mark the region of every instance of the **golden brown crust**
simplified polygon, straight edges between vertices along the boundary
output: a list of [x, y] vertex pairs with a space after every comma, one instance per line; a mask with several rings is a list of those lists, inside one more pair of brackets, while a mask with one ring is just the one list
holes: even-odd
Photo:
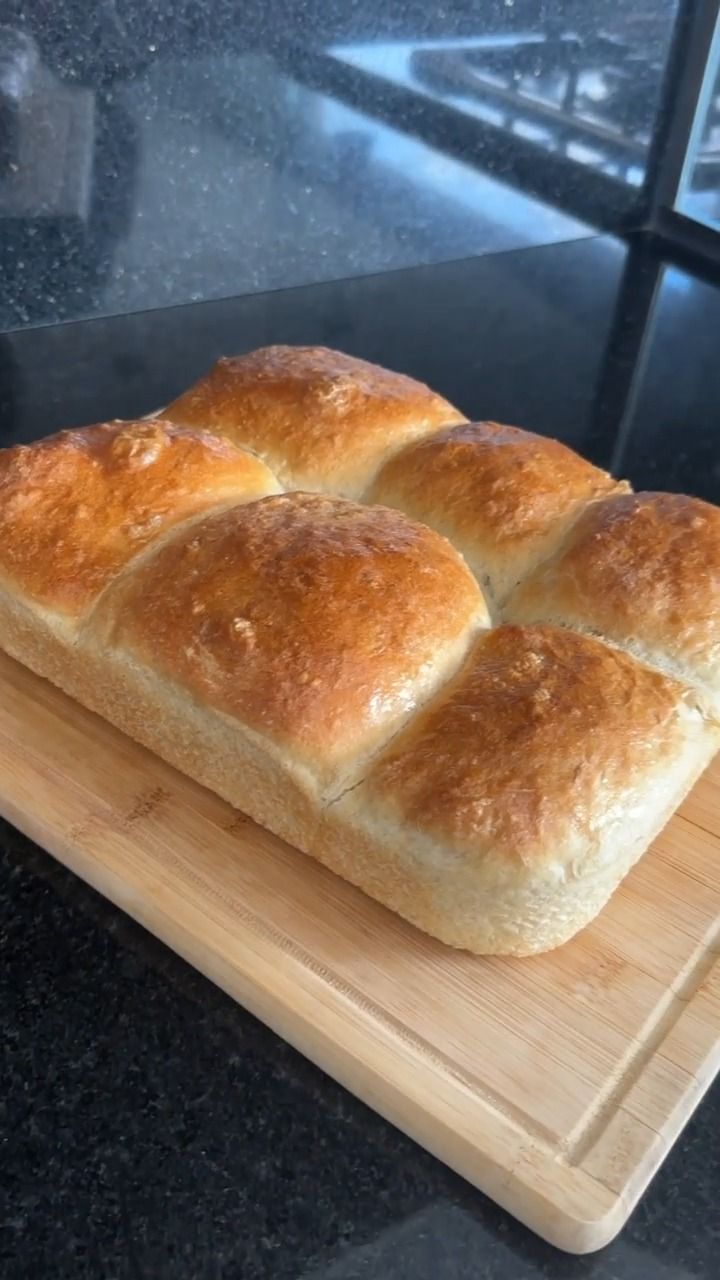
[[421, 699], [459, 664], [475, 628], [488, 622], [486, 607], [468, 569], [448, 542], [399, 513], [322, 496], [296, 493], [262, 500], [206, 519], [174, 537], [108, 594], [93, 629], [100, 636], [110, 626], [114, 648], [186, 689], [200, 703], [237, 718], [245, 726], [287, 746], [294, 758], [322, 775], [370, 748], [400, 726]]
[[[557, 442], [491, 423], [470, 424], [421, 384], [322, 348], [272, 348], [220, 364], [169, 410], [190, 423], [109, 423], [0, 453], [0, 646], [174, 764], [413, 922], [448, 943], [483, 953], [530, 954], [562, 943], [593, 917], [681, 800], [720, 742], [720, 511], [682, 496], [616, 493], [626, 489]], [[492, 630], [482, 594], [445, 531], [501, 601], [522, 575], [533, 572], [506, 605], [513, 618], [557, 620], [567, 627], [505, 625]], [[287, 481], [385, 500], [400, 511], [299, 492], [277, 497], [274, 474], [233, 440], [277, 463]], [[687, 686], [578, 631], [598, 631], [611, 642], [714, 694], [715, 718], [704, 718]]]
[[449, 872], [453, 852], [475, 862], [509, 863], [518, 875], [540, 863], [571, 869], [574, 875], [598, 853], [608, 826], [632, 809], [683, 744], [683, 727], [677, 715], [684, 696], [683, 686], [592, 639], [557, 628], [502, 626], [482, 634], [453, 685], [434, 699], [386, 751], [365, 783], [368, 807], [381, 806], [422, 839], [433, 839], [446, 849]]
[[484, 587], [488, 586], [493, 600], [500, 601], [525, 573], [552, 551], [585, 504], [620, 488], [628, 488], [558, 441], [494, 422], [475, 422], [443, 430], [404, 449], [386, 463], [367, 494], [367, 500], [399, 508], [449, 537], [463, 554]]
[[287, 488], [324, 491], [358, 499], [384, 458], [407, 442], [449, 423], [464, 421], [463, 415], [423, 384], [370, 363], [321, 347], [269, 346], [239, 357], [220, 359], [211, 370], [164, 411], [169, 420], [215, 432], [261, 455]]
[[406, 823], [384, 821], [381, 804], [361, 786], [349, 790], [337, 803], [321, 808], [304, 783], [302, 772], [288, 768], [287, 760], [239, 721], [198, 703], [187, 691], [135, 664], [119, 652], [90, 645], [65, 645], [34, 615], [0, 592], [0, 645], [168, 761], [421, 928], [446, 943], [484, 954], [529, 955], [560, 945], [597, 914], [619, 882], [683, 798], [718, 745], [720, 731], [688, 712], [684, 743], [681, 730], [676, 753], [660, 760], [652, 777], [645, 778], [638, 803], [619, 808], [586, 866], [521, 865], [517, 859], [500, 858], [504, 875], [498, 876], [498, 859], [457, 856], [446, 841], [434, 842]]
[[239, 502], [277, 491], [278, 483], [262, 462], [226, 442], [155, 419], [150, 422], [114, 422], [60, 433], [34, 444], [0, 451], [0, 576], [18, 596], [73, 620], [82, 617], [108, 582], [135, 555], [171, 526], [233, 497]]
[[530, 956], [561, 946], [593, 920], [684, 799], [720, 745], [720, 730], [699, 720], [691, 725], [673, 760], [667, 760], [657, 779], [651, 804], [622, 812], [593, 857], [579, 871], [548, 862], [528, 866], [505, 859], [454, 856], [445, 843], [426, 839], [402, 822], [386, 820], [373, 797], [369, 809], [364, 788], [354, 789], [328, 810], [318, 828], [311, 833], [309, 846], [291, 838], [334, 871], [427, 933], [449, 945], [483, 955]]
[[699, 500], [676, 494], [642, 493], [613, 497], [594, 506], [583, 515], [559, 553], [526, 581], [508, 601], [507, 616], [520, 622], [542, 618], [594, 632], [637, 653], [642, 658], [708, 689], [720, 703], [720, 510]]

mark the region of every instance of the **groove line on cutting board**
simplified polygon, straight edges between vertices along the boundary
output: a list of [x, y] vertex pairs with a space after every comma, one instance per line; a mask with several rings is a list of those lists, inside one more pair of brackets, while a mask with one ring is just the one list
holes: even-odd
[[[601, 1135], [607, 1123], [642, 1074], [647, 1062], [659, 1049], [718, 960], [717, 950], [720, 943], [720, 919], [702, 951], [680, 974], [649, 1018], [641, 1039], [618, 1066], [568, 1142], [558, 1142], [557, 1136], [529, 1117], [523, 1109], [503, 1099], [389, 1012], [316, 958], [274, 924], [244, 906], [195, 870], [191, 863], [176, 854], [165, 835], [158, 840], [169, 860], [208, 897], [222, 903], [250, 932], [261, 937], [311, 973], [345, 1001], [373, 1020], [522, 1134], [532, 1138], [552, 1160], [577, 1168]], [[103, 825], [116, 835], [119, 818], [122, 836], [136, 843], [139, 834], [132, 829], [152, 815], [152, 807], [137, 802], [124, 817], [112, 804], [73, 782], [60, 767], [49, 762], [42, 751], [22, 746], [8, 733], [2, 734], [11, 754], [23, 756], [41, 784], [47, 773], [66, 791], [71, 788], [85, 821], [73, 824], [63, 842], [71, 857], [73, 841], [82, 842], [93, 857], [92, 838], [95, 823]], [[701, 831], [706, 828], [683, 816], [683, 820]], [[103, 812], [89, 812], [91, 799]], [[172, 888], [191, 902], [177, 885]], [[201, 815], [210, 827], [214, 823], [205, 815]]]
[[[531, 1119], [524, 1110], [498, 1098], [494, 1092], [481, 1084], [471, 1073], [466, 1072], [434, 1046], [315, 957], [276, 925], [257, 912], [250, 909], [206, 879], [162, 840], [167, 861], [177, 867], [182, 877], [193, 882], [202, 893], [227, 907], [244, 928], [266, 941], [316, 978], [363, 1015], [368, 1016], [412, 1051], [447, 1076], [485, 1106], [494, 1111], [522, 1135], [531, 1137], [552, 1159], [558, 1156], [558, 1141], [548, 1130]], [[174, 891], [181, 894], [191, 906], [193, 902], [182, 892], [182, 886], [175, 886]]]
[[[571, 1167], [581, 1165], [584, 1159], [601, 1136], [611, 1115], [620, 1108], [634, 1085], [640, 1078], [648, 1062], [658, 1052], [692, 1002], [702, 984], [720, 963], [720, 918], [718, 916], [702, 951], [680, 976], [679, 981], [668, 988], [667, 999], [659, 1003], [647, 1029], [625, 1062], [618, 1077], [609, 1079], [606, 1088], [598, 1094], [597, 1102], [568, 1143], [564, 1152], [564, 1158]], [[715, 1051], [720, 1060], [720, 1042]]]
[[[159, 839], [167, 859], [205, 895], [224, 905], [247, 929], [266, 940], [310, 972], [343, 999], [376, 1022], [523, 1134], [537, 1142], [549, 1157], [576, 1168], [600, 1136], [608, 1120], [620, 1106], [655, 1050], [661, 1045], [718, 958], [714, 946], [720, 938], [720, 919], [716, 925], [711, 939], [675, 988], [668, 988], [668, 1000], [660, 1003], [645, 1034], [618, 1068], [568, 1140], [558, 1142], [557, 1137], [533, 1120], [524, 1110], [506, 1102], [403, 1023], [317, 959], [270, 921], [253, 912], [199, 873], [189, 862], [178, 856], [162, 835]], [[133, 820], [96, 795], [101, 811], [88, 815], [90, 823], [73, 829], [74, 840], [91, 841], [94, 822], [104, 825], [113, 833], [118, 825], [123, 836], [133, 838], [137, 818], [145, 819], [145, 812], [138, 813], [138, 799], [131, 807]], [[38, 765], [66, 788], [69, 784], [80, 806], [87, 809], [88, 799], [85, 789], [74, 784], [59, 768], [31, 749], [4, 735], [10, 750], [20, 751], [33, 769]]]
[[[716, 841], [720, 841], [720, 830], [709, 825], [711, 818], [690, 817], [686, 810], [691, 803], [694, 794], [697, 787], [717, 789], [718, 795], [720, 801], [720, 752], [710, 763], [693, 790], [685, 799], [676, 812], [675, 816], [692, 826], [697, 828]], [[705, 805], [710, 803], [706, 800]]]
[[699, 830], [716, 841], [720, 839], [718, 832], [703, 822], [690, 817], [680, 809], [674, 816], [681, 819], [690, 826]]
[[618, 1064], [618, 1072], [609, 1077], [606, 1088], [600, 1091], [574, 1133], [567, 1141], [561, 1141], [545, 1127], [537, 1123], [521, 1107], [514, 1107], [461, 1068], [438, 1049], [321, 962], [272, 922], [243, 906], [232, 896], [204, 878], [163, 839], [163, 846], [171, 862], [205, 894], [222, 903], [252, 931], [267, 940], [310, 972], [344, 999], [384, 1027], [416, 1053], [426, 1059], [524, 1134], [534, 1138], [548, 1155], [571, 1168], [579, 1166], [614, 1112], [618, 1110], [643, 1071], [648, 1061], [661, 1046], [720, 957], [720, 916], [716, 921], [704, 948], [667, 991], [667, 998], [656, 1005], [640, 1040]]
[[[522, 1109], [503, 1100], [423, 1038], [317, 959], [274, 924], [242, 904], [235, 898], [204, 877], [187, 861], [178, 856], [170, 844], [155, 830], [152, 837], [163, 847], [163, 861], [176, 867], [182, 880], [190, 880], [203, 894], [226, 907], [243, 927], [266, 941], [308, 971], [354, 1008], [370, 1017], [407, 1047], [459, 1085], [474, 1098], [511, 1125], [522, 1136], [529, 1136], [554, 1160], [560, 1155], [557, 1140], [545, 1127], [538, 1124]], [[127, 816], [99, 796], [94, 796], [97, 807], [64, 833], [59, 832], [61, 846], [66, 851], [64, 856], [54, 855], [83, 880], [83, 874], [72, 865], [72, 845], [84, 846], [85, 853], [102, 860], [102, 855], [93, 850], [92, 843], [96, 827], [106, 827], [110, 833], [135, 841], [145, 814], [136, 815], [144, 806], [136, 800], [131, 807], [134, 821], [128, 824]], [[56, 783], [74, 794], [84, 810], [90, 809], [86, 792], [46, 759], [3, 734], [4, 741], [16, 755], [22, 755], [34, 771], [39, 766], [45, 775], [52, 775]], [[175, 883], [171, 888], [193, 907], [193, 902], [182, 890], [182, 886]], [[6, 814], [5, 802], [13, 803], [0, 790], [0, 803]]]

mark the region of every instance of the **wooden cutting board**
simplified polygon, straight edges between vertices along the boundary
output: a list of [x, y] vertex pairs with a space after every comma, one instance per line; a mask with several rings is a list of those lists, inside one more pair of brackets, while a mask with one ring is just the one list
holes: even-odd
[[452, 951], [424, 936], [166, 765], [0, 653], [0, 810], [11, 822], [141, 923], [331, 1075], [548, 1240], [569, 1252], [589, 1252], [608, 1242], [621, 1227], [720, 1065], [720, 757], [596, 922], [560, 951], [531, 960], [480, 959]]

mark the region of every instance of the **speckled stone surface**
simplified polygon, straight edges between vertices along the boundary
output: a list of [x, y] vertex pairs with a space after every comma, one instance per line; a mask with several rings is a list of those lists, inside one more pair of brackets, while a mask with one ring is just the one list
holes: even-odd
[[3, 1027], [3, 1107], [0, 1189], [4, 1203], [0, 1269], [5, 1280], [37, 1275], [69, 1280], [119, 1278], [250, 1280], [525, 1280], [714, 1280], [720, 1239], [717, 1204], [720, 1181], [720, 1088], [715, 1089], [685, 1133], [619, 1241], [594, 1258], [572, 1259], [544, 1244], [336, 1086], [156, 942], [4, 824], [0, 824], [2, 903], [0, 993]]
[[[619, 1239], [601, 1254], [581, 1259], [564, 1256], [542, 1242], [317, 1071], [159, 944], [9, 827], [0, 822], [0, 1274], [7, 1280], [339, 1280], [716, 1280], [720, 1245], [720, 1084], [709, 1093]], [[472, 416], [493, 417], [554, 433], [642, 485], [669, 486], [720, 501], [720, 453], [718, 446], [720, 291], [613, 239], [595, 239], [425, 269], [141, 315], [34, 329], [0, 337], [0, 444], [32, 439], [59, 427], [144, 412], [165, 402], [216, 356], [271, 341], [327, 342], [425, 378]], [[655, 297], [655, 310], [638, 379], [629, 378], [642, 343], [633, 317], [642, 298]]]
[[[639, 44], [646, 76], [641, 92], [633, 92], [634, 78], [613, 81], [624, 137], [628, 105], [650, 124], [671, 32], [673, 0], [645, 0], [642, 29], [612, 0], [594, 0], [592, 15], [583, 0], [457, 0], [449, 5], [371, 0], [289, 0], [277, 9], [258, 0], [157, 0], [55, 1], [51, 6], [5, 0], [0, 17], [33, 51], [36, 65], [15, 56], [24, 144], [6, 165], [0, 142], [0, 219], [4, 228], [0, 328], [250, 293], [587, 236], [595, 214], [575, 207], [598, 156], [585, 146], [563, 193], [536, 189], [551, 154], [564, 151], [565, 137], [532, 118], [532, 98], [510, 113], [496, 104], [468, 116], [468, 103], [452, 98], [469, 130], [449, 129], [450, 147], [434, 138], [433, 113], [449, 96], [409, 70], [414, 50], [462, 47], [471, 37], [489, 43], [575, 33], [574, 68], [593, 71], [598, 54], [585, 55], [583, 43], [603, 28], [631, 49]], [[527, 129], [541, 143], [523, 163], [522, 182], [508, 180], [507, 158]], [[428, 120], [419, 127], [407, 102], [387, 97], [408, 83], [424, 100]], [[491, 149], [482, 122], [505, 126], [505, 141]], [[353, 91], [341, 89], [334, 71], [355, 67]], [[304, 56], [334, 58], [309, 77]], [[633, 183], [639, 181], [646, 143], [640, 143]], [[551, 76], [543, 91], [563, 94]], [[12, 41], [4, 35], [0, 52], [7, 53]]]

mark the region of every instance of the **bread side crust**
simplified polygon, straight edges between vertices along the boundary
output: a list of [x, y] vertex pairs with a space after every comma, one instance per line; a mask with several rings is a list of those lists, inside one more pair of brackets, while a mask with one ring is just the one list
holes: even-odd
[[483, 955], [529, 956], [558, 948], [591, 922], [604, 907], [620, 883], [658, 835], [704, 771], [720, 745], [720, 731], [707, 725], [701, 733], [688, 736], [684, 749], [658, 787], [658, 795], [665, 788], [662, 805], [648, 806], [639, 821], [633, 814], [634, 829], [631, 841], [623, 830], [629, 815], [613, 827], [576, 873], [566, 874], [558, 862], [530, 872], [522, 867], [512, 875], [498, 876], [497, 863], [454, 856], [382, 814], [372, 803], [366, 806], [362, 785], [325, 811], [314, 853], [323, 864], [426, 933], [452, 947]]
[[425, 838], [383, 811], [374, 797], [367, 798], [362, 778], [329, 803], [319, 800], [315, 779], [233, 718], [193, 702], [184, 691], [156, 677], [126, 656], [67, 641], [60, 630], [0, 590], [0, 644], [7, 652], [154, 753], [415, 926], [448, 945], [480, 954], [526, 956], [553, 949], [571, 938], [597, 915], [630, 869], [667, 822], [720, 746], [720, 728], [695, 719], [673, 764], [654, 780], [653, 795], [663, 797], [662, 804], [646, 804], [640, 815], [633, 813], [634, 833], [631, 841], [624, 830], [627, 812], [606, 830], [602, 844], [570, 875], [551, 860], [537, 868], [499, 869], [492, 859], [471, 860]]

